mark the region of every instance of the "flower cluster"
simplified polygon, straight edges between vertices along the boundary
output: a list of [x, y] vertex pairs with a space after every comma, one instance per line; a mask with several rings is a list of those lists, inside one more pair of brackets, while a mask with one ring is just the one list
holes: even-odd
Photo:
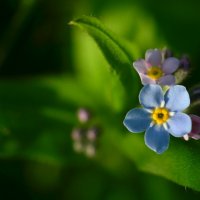
[[146, 51], [145, 60], [141, 59], [133, 63], [134, 67], [139, 74], [141, 81], [144, 86], [141, 90], [139, 96], [139, 101], [143, 108], [134, 108], [127, 113], [123, 122], [126, 128], [133, 133], [137, 133], [145, 131], [145, 144], [151, 149], [157, 153], [160, 154], [168, 149], [170, 139], [170, 135], [177, 137], [183, 137], [187, 140], [189, 138], [200, 139], [200, 117], [193, 115], [188, 115], [182, 112], [190, 106], [190, 97], [185, 87], [181, 85], [176, 85], [176, 79], [173, 73], [178, 70], [178, 68], [184, 67], [188, 69], [189, 64], [184, 56], [184, 60], [179, 60], [176, 58], [167, 56], [162, 51], [156, 49]]
[[75, 127], [72, 131], [71, 135], [73, 142], [73, 147], [75, 151], [79, 153], [83, 153], [87, 156], [90, 157], [94, 157], [96, 153], [96, 149], [99, 135], [99, 128], [95, 127], [97, 126], [92, 126], [88, 123], [91, 121], [91, 116], [90, 112], [86, 109], [84, 108], [80, 108], [77, 113], [77, 117], [79, 122], [82, 123], [78, 126], [80, 127]]
[[74, 142], [73, 147], [76, 152], [81, 153], [85, 153], [86, 156], [90, 157], [94, 157], [96, 153], [96, 145], [97, 139], [99, 132], [97, 128], [94, 127], [87, 130], [88, 129], [85, 129], [75, 128], [72, 132], [71, 136]]

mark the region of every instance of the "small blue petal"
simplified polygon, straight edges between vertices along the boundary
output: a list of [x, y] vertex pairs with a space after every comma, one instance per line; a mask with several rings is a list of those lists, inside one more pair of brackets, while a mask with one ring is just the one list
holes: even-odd
[[123, 123], [127, 129], [131, 132], [136, 133], [142, 132], [148, 128], [151, 122], [152, 121], [150, 117], [150, 113], [145, 110], [145, 109], [140, 108], [136, 108], [131, 110], [127, 113], [127, 114], [123, 122]]
[[165, 130], [163, 126], [160, 126], [156, 125], [152, 127], [151, 127], [146, 131], [145, 136], [145, 144], [151, 149], [157, 153], [160, 154], [167, 150], [169, 145], [170, 137], [169, 132]]
[[179, 113], [177, 113], [167, 121], [168, 127], [168, 129], [171, 134], [172, 135], [176, 137], [181, 137], [186, 134], [190, 133], [192, 128], [192, 124], [191, 119], [187, 114], [181, 113], [177, 112]]
[[188, 93], [185, 87], [180, 85], [176, 85], [174, 86], [173, 86], [166, 92], [165, 97], [165, 107], [172, 111], [181, 111], [187, 108], [190, 104], [190, 98]]
[[164, 97], [162, 89], [159, 85], [151, 84], [149, 85], [145, 85], [141, 90], [139, 96], [140, 103], [146, 108], [151, 109], [157, 107], [158, 107], [162, 104], [161, 103], [164, 99]]

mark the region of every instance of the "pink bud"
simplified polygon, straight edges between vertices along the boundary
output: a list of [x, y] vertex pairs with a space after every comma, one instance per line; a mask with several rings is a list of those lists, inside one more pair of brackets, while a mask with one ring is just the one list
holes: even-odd
[[89, 111], [84, 108], [80, 108], [77, 113], [78, 118], [80, 122], [84, 123], [88, 121], [90, 119], [90, 115]]
[[98, 132], [97, 128], [93, 127], [94, 128], [90, 128], [87, 132], [86, 135], [88, 140], [91, 141], [95, 141], [97, 136]]
[[80, 141], [82, 136], [82, 133], [80, 129], [79, 128], [75, 128], [75, 130], [74, 128], [71, 134], [72, 139], [75, 141]]
[[190, 133], [188, 135], [189, 137], [195, 139], [195, 140], [199, 140], [200, 138], [200, 117], [195, 115], [190, 115], [192, 122], [192, 129]]

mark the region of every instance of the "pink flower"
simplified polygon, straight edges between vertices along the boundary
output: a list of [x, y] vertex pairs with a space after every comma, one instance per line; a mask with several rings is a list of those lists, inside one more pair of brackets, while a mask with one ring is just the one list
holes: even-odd
[[134, 67], [139, 74], [143, 85], [150, 84], [169, 85], [174, 85], [175, 83], [175, 77], [171, 74], [176, 71], [179, 66], [180, 62], [177, 58], [173, 57], [169, 57], [165, 59], [161, 51], [157, 49], [154, 50], [152, 49], [148, 50], [147, 49], [145, 56], [145, 60], [143, 59], [136, 61], [133, 64]]

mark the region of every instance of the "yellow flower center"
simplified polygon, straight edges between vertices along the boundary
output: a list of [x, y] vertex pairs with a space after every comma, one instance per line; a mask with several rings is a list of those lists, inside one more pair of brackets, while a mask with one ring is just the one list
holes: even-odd
[[152, 116], [151, 116], [153, 120], [153, 122], [159, 125], [160, 125], [166, 122], [169, 118], [170, 117], [169, 112], [166, 108], [155, 108], [153, 111]]
[[149, 68], [147, 72], [147, 74], [150, 78], [154, 80], [158, 80], [159, 78], [163, 76], [163, 70], [162, 72], [161, 68], [154, 66], [150, 68]]

